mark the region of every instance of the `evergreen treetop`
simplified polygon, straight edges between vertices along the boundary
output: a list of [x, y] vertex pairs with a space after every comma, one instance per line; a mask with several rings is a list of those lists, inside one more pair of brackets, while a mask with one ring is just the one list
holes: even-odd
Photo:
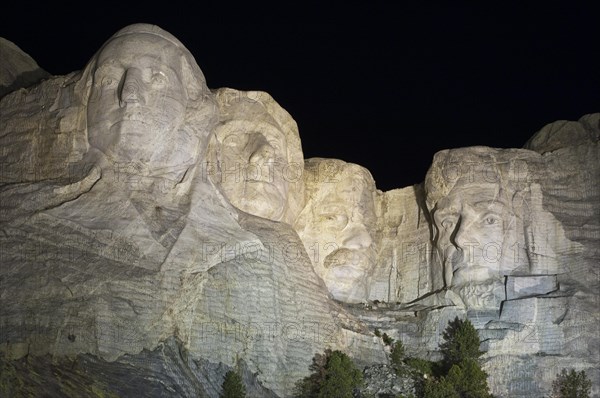
[[457, 317], [452, 321], [450, 321], [448, 326], [443, 333], [443, 337], [444, 341], [440, 344], [440, 349], [443, 356], [444, 367], [449, 371], [453, 365], [461, 363], [467, 360], [471, 360], [478, 361], [483, 352], [479, 351], [480, 341], [479, 336], [477, 331], [468, 319], [462, 320]]
[[231, 370], [226, 373], [222, 386], [221, 398], [246, 398], [246, 393], [245, 388], [242, 382], [241, 376], [237, 373]]

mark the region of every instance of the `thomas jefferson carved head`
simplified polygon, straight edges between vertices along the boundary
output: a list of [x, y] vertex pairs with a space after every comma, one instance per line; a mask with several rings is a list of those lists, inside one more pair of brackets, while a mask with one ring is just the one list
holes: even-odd
[[288, 113], [267, 93], [255, 91], [245, 92], [227, 88], [216, 91], [216, 96], [220, 111], [220, 122], [216, 129], [215, 139], [210, 146], [215, 168], [213, 179], [221, 188], [226, 198], [237, 208], [251, 214], [271, 220], [292, 223], [301, 209], [303, 198], [303, 156], [296, 123]]

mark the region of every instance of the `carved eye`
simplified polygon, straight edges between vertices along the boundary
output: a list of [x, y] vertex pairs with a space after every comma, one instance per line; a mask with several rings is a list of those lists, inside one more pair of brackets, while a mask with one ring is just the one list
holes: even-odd
[[278, 143], [274, 141], [269, 141], [269, 145], [277, 152], [279, 151], [280, 147]]
[[267, 141], [270, 146], [277, 152], [281, 149], [281, 145], [279, 141], [275, 138], [267, 138]]
[[163, 86], [167, 84], [168, 80], [166, 76], [163, 72], [157, 72], [152, 74], [151, 79], [151, 83], [154, 85], [159, 86]]
[[114, 88], [119, 84], [118, 79], [112, 76], [105, 76], [104, 78], [103, 76], [101, 83], [102, 87], [107, 88]]
[[347, 225], [348, 221], [348, 220], [347, 216], [341, 214], [329, 213], [325, 213], [320, 215], [322, 222], [323, 222], [328, 226], [337, 228], [342, 229]]
[[233, 148], [240, 147], [244, 146], [245, 141], [240, 137], [244, 136], [240, 134], [236, 133], [228, 135], [222, 139], [222, 145]]
[[485, 225], [495, 225], [499, 224], [501, 220], [496, 216], [492, 215], [487, 215], [489, 216], [484, 217], [483, 221]]

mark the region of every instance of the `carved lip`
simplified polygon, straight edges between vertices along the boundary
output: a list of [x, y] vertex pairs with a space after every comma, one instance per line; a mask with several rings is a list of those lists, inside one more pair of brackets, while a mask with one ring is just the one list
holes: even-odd
[[354, 250], [342, 248], [335, 251], [326, 256], [324, 263], [324, 267], [334, 272], [333, 270], [342, 270], [347, 269], [354, 270], [362, 274], [369, 265], [368, 256], [366, 255], [364, 250]]
[[118, 121], [112, 125], [112, 128], [116, 128], [123, 134], [134, 136], [146, 137], [150, 137], [152, 132], [156, 129], [153, 128], [154, 124], [150, 122], [150, 118], [143, 118], [140, 114], [135, 116], [131, 116]]
[[259, 188], [256, 186], [261, 186], [266, 192], [268, 196], [277, 195], [280, 199], [285, 197], [281, 191], [278, 185], [273, 183], [274, 182], [258, 179], [249, 179], [244, 181], [251, 186], [255, 186], [252, 188]]
[[132, 112], [130, 113], [125, 113], [123, 116], [122, 121], [124, 122], [131, 121], [147, 123], [149, 122], [149, 117], [148, 113], [136, 112]]
[[329, 272], [329, 276], [334, 278], [336, 280], [354, 280], [363, 276], [366, 271], [360, 267], [355, 265], [342, 264], [331, 268]]

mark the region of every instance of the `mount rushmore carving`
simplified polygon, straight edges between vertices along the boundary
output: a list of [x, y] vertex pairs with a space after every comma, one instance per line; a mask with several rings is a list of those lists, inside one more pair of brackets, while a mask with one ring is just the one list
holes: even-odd
[[[360, 166], [334, 159], [304, 159], [297, 124], [266, 92], [226, 89], [210, 90], [196, 61], [180, 41], [157, 26], [136, 23], [115, 33], [80, 72], [50, 77], [27, 88], [14, 89], [1, 98], [0, 249], [0, 357], [8, 363], [51, 359], [55, 364], [70, 363], [86, 368], [121, 369], [148, 374], [152, 371], [179, 396], [219, 396], [215, 383], [229, 367], [241, 367], [257, 384], [248, 391], [254, 396], [290, 396], [295, 382], [306, 375], [313, 355], [327, 348], [344, 350], [360, 364], [386, 363], [385, 347], [374, 334], [375, 327], [404, 342], [410, 354], [435, 360], [440, 333], [454, 316], [468, 317], [479, 331], [492, 392], [498, 396], [527, 397], [548, 393], [553, 377], [564, 367], [587, 370], [597, 396], [600, 379], [600, 265], [599, 114], [586, 115], [577, 122], [555, 122], [543, 128], [522, 149], [462, 148], [437, 152], [423, 184], [385, 192], [378, 190], [369, 171]], [[115, 382], [115, 392], [126, 393], [126, 387]]]

